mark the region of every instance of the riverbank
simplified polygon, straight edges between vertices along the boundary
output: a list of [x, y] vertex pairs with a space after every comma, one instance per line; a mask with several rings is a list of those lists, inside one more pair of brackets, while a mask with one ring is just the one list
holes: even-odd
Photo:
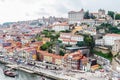
[[73, 77], [67, 76], [61, 74], [57, 74], [59, 73], [46, 69], [40, 68], [37, 67], [24, 64], [20, 64], [18, 65], [14, 63], [9, 61], [5, 61], [4, 59], [0, 59], [0, 62], [6, 64], [7, 65], [11, 65], [13, 66], [9, 66], [9, 67], [20, 70], [24, 71], [31, 74], [35, 74], [47, 77], [52, 79], [53, 80], [67, 80], [71, 79], [74, 80], [78, 80], [74, 78]]
[[0, 80], [42, 80], [43, 77], [45, 80], [52, 80], [52, 79], [41, 76], [40, 75], [32, 74], [19, 70], [14, 70], [18, 73], [16, 74], [20, 74], [19, 75], [13, 78], [14, 77], [9, 77], [3, 74], [3, 69], [5, 69], [5, 64], [0, 63]]
[[[105, 72], [98, 71], [100, 70], [93, 72], [95, 73], [89, 72], [85, 72], [84, 70], [84, 72], [79, 70], [75, 71], [77, 70], [68, 70], [64, 68], [60, 69], [54, 69], [43, 67], [41, 67], [42, 65], [47, 66], [48, 63], [47, 63], [36, 61], [37, 66], [35, 65], [28, 65], [28, 64], [24, 62], [24, 63], [17, 64], [17, 62], [13, 61], [15, 60], [11, 61], [3, 59], [0, 58], [0, 62], [2, 62], [8, 65], [9, 65], [9, 67], [23, 71], [29, 73], [33, 75], [37, 75], [35, 74], [45, 77], [50, 78], [52, 80], [81, 80], [81, 78], [84, 78], [85, 80], [108, 80], [108, 77], [107, 75], [107, 77], [106, 76], [108, 73], [104, 71]], [[37, 63], [41, 63], [42, 64], [37, 64]], [[49, 65], [52, 66], [52, 65], [53, 64]], [[37, 79], [32, 79], [35, 80]], [[107, 79], [104, 79], [106, 78], [107, 78]], [[10, 66], [11, 65], [13, 66]]]

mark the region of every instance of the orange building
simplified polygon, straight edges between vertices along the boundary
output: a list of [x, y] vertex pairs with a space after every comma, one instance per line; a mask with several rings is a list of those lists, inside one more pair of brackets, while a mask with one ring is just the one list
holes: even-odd
[[78, 51], [73, 53], [67, 54], [65, 55], [63, 59], [64, 61], [63, 65], [65, 66], [63, 67], [66, 67], [70, 69], [82, 69], [83, 65], [86, 65], [88, 61], [88, 59], [84, 56], [83, 55], [79, 49]]
[[43, 61], [55, 64], [60, 65], [62, 64], [62, 58], [64, 57], [56, 54], [49, 53], [46, 51], [44, 51], [38, 50], [38, 54], [41, 55], [39, 57], [41, 61]]

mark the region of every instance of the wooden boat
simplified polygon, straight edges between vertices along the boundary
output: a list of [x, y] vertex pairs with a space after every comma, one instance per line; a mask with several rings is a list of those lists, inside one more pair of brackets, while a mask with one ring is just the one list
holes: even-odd
[[11, 69], [6, 69], [8, 70], [3, 70], [4, 74], [5, 75], [10, 77], [14, 77], [17, 76], [16, 72]]

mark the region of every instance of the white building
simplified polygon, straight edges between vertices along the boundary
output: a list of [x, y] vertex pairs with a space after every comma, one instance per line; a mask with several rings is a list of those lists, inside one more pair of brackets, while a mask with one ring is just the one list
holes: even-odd
[[62, 31], [69, 30], [69, 25], [65, 22], [63, 23], [57, 23], [53, 25], [52, 30], [55, 30], [57, 32]]
[[120, 40], [116, 40], [115, 39], [114, 44], [112, 48], [112, 51], [117, 53], [120, 52]]
[[59, 39], [60, 40], [61, 40], [63, 44], [65, 44], [76, 45], [78, 41], [83, 41], [84, 39], [84, 37], [80, 35], [74, 35], [70, 33], [61, 33]]
[[104, 40], [104, 44], [109, 46], [113, 46], [115, 41], [115, 40], [119, 40], [120, 38], [120, 34], [106, 34], [103, 38]]
[[114, 20], [114, 25], [118, 26], [116, 25], [120, 24], [120, 20]]
[[[103, 39], [99, 39], [95, 40], [95, 44], [98, 45], [102, 45], [111, 46], [115, 45], [115, 40], [120, 40], [120, 34], [105, 34], [107, 35], [103, 36]], [[116, 42], [116, 44], [117, 44], [117, 43]]]
[[108, 15], [105, 14], [105, 10], [99, 9], [97, 13], [92, 13], [96, 18], [97, 19], [102, 19], [106, 17]]
[[81, 10], [77, 12], [73, 11], [68, 12], [69, 24], [80, 23], [80, 22], [84, 17], [84, 10], [82, 8]]
[[95, 25], [95, 23], [96, 23], [94, 19], [84, 19], [79, 23], [85, 23], [91, 26]]
[[102, 39], [97, 39], [96, 41], [95, 39], [95, 44], [98, 45], [104, 45], [104, 40]]

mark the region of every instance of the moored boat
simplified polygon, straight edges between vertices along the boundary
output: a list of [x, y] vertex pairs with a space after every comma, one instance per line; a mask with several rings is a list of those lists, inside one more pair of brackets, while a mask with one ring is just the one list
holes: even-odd
[[10, 77], [14, 77], [17, 76], [16, 72], [11, 69], [6, 69], [8, 70], [3, 70], [4, 74], [5, 75]]

